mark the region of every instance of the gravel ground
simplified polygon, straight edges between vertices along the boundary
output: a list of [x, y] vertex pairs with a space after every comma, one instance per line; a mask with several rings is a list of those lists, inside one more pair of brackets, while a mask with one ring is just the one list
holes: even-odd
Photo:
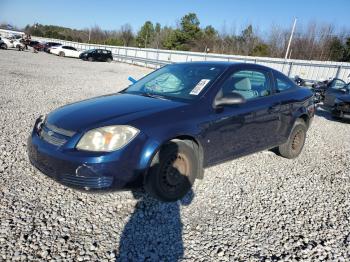
[[138, 192], [120, 192], [104, 194], [85, 194], [65, 187], [46, 177], [29, 164], [26, 153], [26, 141], [36, 117], [67, 103], [94, 96], [115, 92], [127, 85], [129, 74], [137, 78], [147, 73], [150, 69], [117, 63], [92, 63], [40, 53], [22, 52], [0, 49], [0, 260], [28, 260], [123, 261], [174, 261], [178, 260], [215, 261], [225, 261], [330, 260], [345, 261], [350, 259], [350, 123], [334, 122], [325, 111], [319, 111], [309, 132], [303, 153], [295, 160], [286, 160], [269, 151], [259, 153], [206, 169], [204, 180], [196, 182], [191, 193], [181, 201], [168, 204], [157, 202]]

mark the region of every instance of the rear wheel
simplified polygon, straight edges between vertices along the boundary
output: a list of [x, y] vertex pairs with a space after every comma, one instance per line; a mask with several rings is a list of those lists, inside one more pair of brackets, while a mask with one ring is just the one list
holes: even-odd
[[112, 60], [111, 58], [107, 58], [106, 62], [110, 63]]
[[66, 56], [65, 55], [65, 53], [61, 51], [60, 53], [59, 51], [59, 56], [62, 57]]
[[191, 188], [196, 176], [198, 168], [199, 169], [196, 149], [191, 141], [177, 140], [173, 140], [161, 147], [161, 148], [154, 157], [145, 180], [145, 189], [149, 194], [162, 201], [168, 202], [175, 201], [184, 197]]
[[291, 159], [296, 158], [301, 152], [303, 148], [306, 139], [306, 135], [307, 129], [305, 122], [301, 119], [298, 119], [295, 124], [289, 137], [287, 142], [284, 144], [279, 146], [278, 149], [280, 155], [286, 158]]

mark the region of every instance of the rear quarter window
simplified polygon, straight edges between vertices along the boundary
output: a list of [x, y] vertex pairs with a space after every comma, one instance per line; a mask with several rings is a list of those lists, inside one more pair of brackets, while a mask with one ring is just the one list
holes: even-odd
[[295, 86], [293, 82], [287, 77], [280, 73], [276, 72], [275, 73], [275, 83], [276, 91], [278, 92], [282, 92], [290, 89], [295, 88]]

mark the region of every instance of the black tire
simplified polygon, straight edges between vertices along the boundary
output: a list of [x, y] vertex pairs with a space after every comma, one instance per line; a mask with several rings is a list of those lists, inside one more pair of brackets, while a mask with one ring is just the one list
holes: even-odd
[[108, 62], [108, 63], [112, 62], [112, 59], [111, 58], [107, 58], [106, 62]]
[[65, 53], [61, 51], [60, 53], [59, 51], [59, 56], [62, 57], [66, 56], [65, 55]]
[[1, 48], [7, 50], [8, 49], [7, 44], [3, 43], [2, 45], [1, 43]]
[[307, 126], [303, 119], [297, 119], [286, 143], [279, 146], [278, 149], [280, 155], [286, 158], [291, 159], [298, 157], [302, 150], [306, 139]]
[[196, 178], [197, 171], [199, 167], [198, 164], [199, 162], [197, 158], [198, 154], [197, 149], [191, 141], [179, 140], [173, 140], [161, 147], [161, 148], [154, 157], [150, 167], [145, 178], [144, 185], [146, 191], [152, 196], [164, 202], [170, 202], [178, 200], [185, 196], [187, 192], [191, 189], [193, 183]]
[[86, 59], [90, 62], [93, 62], [94, 61], [93, 57], [88, 57], [88, 59]]

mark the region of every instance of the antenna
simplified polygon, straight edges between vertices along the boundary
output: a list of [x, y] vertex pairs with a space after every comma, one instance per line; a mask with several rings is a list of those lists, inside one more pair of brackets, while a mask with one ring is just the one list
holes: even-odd
[[288, 57], [288, 55], [291, 43], [295, 29], [296, 24], [297, 20], [297, 18], [295, 18], [294, 21], [291, 33], [288, 44], [287, 49], [285, 55], [285, 59], [289, 58]]

